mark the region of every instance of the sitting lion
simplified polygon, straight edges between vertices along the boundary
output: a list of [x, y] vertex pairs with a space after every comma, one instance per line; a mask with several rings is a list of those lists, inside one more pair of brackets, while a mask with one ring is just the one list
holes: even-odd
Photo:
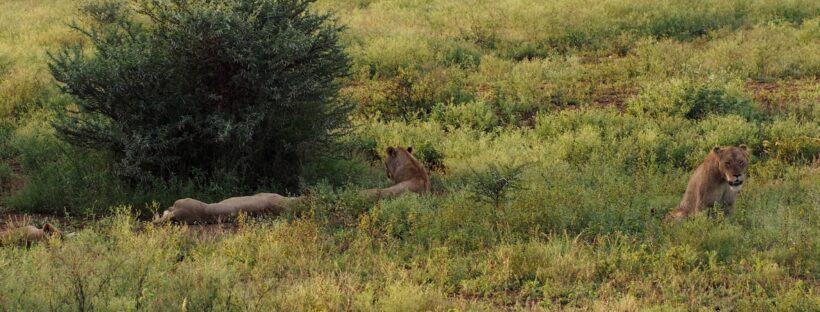
[[[158, 223], [172, 220], [187, 223], [203, 223], [226, 220], [237, 216], [240, 212], [249, 213], [267, 213], [280, 214], [291, 205], [304, 200], [305, 196], [293, 197], [287, 197], [272, 193], [261, 193], [252, 196], [236, 197], [226, 199], [218, 203], [208, 204], [195, 199], [187, 198], [178, 200], [160, 216], [155, 218], [154, 222]], [[369, 189], [361, 192], [362, 196], [370, 200], [375, 200], [397, 196], [405, 192], [425, 193], [429, 191], [429, 181], [427, 173], [421, 163], [412, 156], [412, 148], [388, 147], [385, 163], [387, 176], [396, 184], [388, 188], [378, 189]]]
[[50, 223], [44, 224], [42, 229], [39, 229], [34, 226], [30, 225], [19, 227], [11, 228], [0, 232], [0, 246], [14, 244], [29, 245], [32, 243], [44, 240], [51, 236], [61, 237], [61, 232]]
[[284, 211], [289, 204], [297, 200], [302, 197], [291, 198], [272, 193], [260, 193], [252, 196], [232, 197], [224, 200], [218, 203], [208, 204], [198, 200], [189, 198], [180, 199], [176, 201], [173, 206], [164, 211], [161, 217], [155, 218], [154, 222], [157, 223], [172, 220], [187, 223], [197, 223], [220, 222], [238, 216], [240, 212], [251, 214], [264, 213], [270, 213], [279, 214]]
[[688, 183], [687, 188], [679, 205], [667, 216], [667, 220], [680, 220], [692, 214], [711, 207], [718, 203], [723, 207], [726, 216], [732, 213], [736, 197], [744, 182], [748, 165], [748, 155], [747, 146], [742, 144], [737, 147], [730, 147], [724, 148], [714, 147], [704, 161], [694, 172]]
[[399, 147], [389, 147], [386, 149], [387, 157], [385, 161], [386, 173], [389, 179], [393, 181], [394, 185], [388, 188], [378, 189], [369, 189], [362, 192], [363, 196], [371, 200], [394, 197], [399, 195], [408, 191], [421, 194], [429, 191], [429, 180], [427, 172], [422, 165], [412, 154], [412, 146], [406, 149]]

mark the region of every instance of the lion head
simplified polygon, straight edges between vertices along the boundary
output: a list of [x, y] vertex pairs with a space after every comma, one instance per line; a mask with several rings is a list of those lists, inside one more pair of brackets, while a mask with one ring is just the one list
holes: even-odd
[[62, 238], [62, 233], [53, 225], [49, 223], [45, 223], [47, 224], [44, 224], [42, 229], [45, 234], [49, 236], [54, 236], [58, 238]]
[[396, 183], [414, 179], [422, 178], [426, 181], [428, 179], [426, 171], [418, 160], [411, 154], [413, 150], [412, 147], [403, 148], [399, 147], [388, 147], [386, 150], [387, 157], [385, 163], [386, 173], [389, 179]]
[[721, 175], [732, 188], [740, 188], [742, 185], [746, 177], [746, 171], [748, 167], [748, 147], [744, 144], [742, 144], [737, 147], [729, 147], [725, 148], [717, 147], [713, 148], [712, 152], [717, 155], [718, 163], [718, 169]]

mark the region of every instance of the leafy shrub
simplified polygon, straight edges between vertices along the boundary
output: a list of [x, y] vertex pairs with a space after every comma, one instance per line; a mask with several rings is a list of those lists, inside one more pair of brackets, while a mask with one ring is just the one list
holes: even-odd
[[457, 66], [463, 69], [470, 69], [475, 68], [481, 63], [481, 54], [476, 47], [462, 41], [450, 41], [446, 42], [439, 42], [435, 44], [437, 52], [437, 59], [443, 66]]
[[424, 67], [428, 67], [435, 62], [434, 54], [430, 45], [423, 37], [415, 35], [402, 35], [398, 36], [387, 36], [373, 39], [366, 47], [352, 47], [351, 55], [355, 58], [356, 62], [353, 66], [368, 68], [373, 76], [388, 77], [396, 75], [402, 70], [418, 69]]
[[748, 119], [758, 119], [760, 114], [749, 99], [742, 95], [739, 91], [735, 91], [736, 87], [724, 82], [700, 82], [684, 79], [674, 78], [663, 82], [649, 82], [644, 85], [643, 89], [639, 94], [628, 101], [628, 111], [636, 115], [656, 118], [666, 116], [678, 116], [696, 120], [702, 119], [712, 114], [721, 115], [736, 114]]
[[491, 106], [482, 101], [475, 101], [463, 104], [439, 104], [432, 110], [431, 119], [435, 120], [445, 125], [456, 127], [460, 127], [464, 126], [479, 130], [487, 131], [493, 129], [499, 122], [497, 115]]
[[413, 146], [413, 155], [425, 166], [428, 171], [432, 171], [447, 172], [444, 164], [444, 155], [430, 143], [425, 142], [420, 144]]
[[780, 24], [771, 23], [737, 31], [731, 35], [715, 39], [709, 42], [706, 49], [689, 55], [690, 59], [687, 63], [697, 68], [704, 69], [710, 72], [730, 72], [741, 77], [747, 77], [759, 82], [772, 82], [781, 79], [796, 79], [813, 77], [820, 73], [820, 46], [808, 38], [816, 38], [820, 25], [820, 19], [815, 18], [811, 21], [807, 21], [802, 25]]
[[799, 122], [793, 118], [779, 119], [774, 120], [770, 127], [766, 128], [764, 136], [767, 140], [762, 143], [763, 152], [773, 158], [791, 162], [811, 160], [820, 154], [820, 126], [811, 123]]
[[754, 118], [756, 113], [753, 109], [751, 100], [737, 96], [730, 95], [724, 89], [712, 88], [705, 85], [701, 85], [689, 90], [684, 97], [683, 101], [691, 105], [691, 107], [685, 115], [688, 119], [702, 119], [711, 114], [718, 114], [720, 115], [733, 113], [752, 119]]
[[577, 130], [565, 132], [556, 138], [559, 147], [562, 155], [565, 160], [575, 163], [581, 163], [590, 159], [596, 152], [600, 152], [605, 149], [602, 138], [602, 133], [601, 129], [593, 125], [586, 125]]
[[[9, 69], [7, 73], [3, 73], [4, 64], [0, 63], [0, 117], [5, 118], [13, 118], [18, 117], [38, 106], [38, 102], [51, 91], [49, 87], [50, 85], [40, 77], [38, 72], [29, 71], [18, 69], [13, 70]], [[6, 66], [8, 68], [12, 66]]]
[[[738, 226], [727, 223], [723, 218], [715, 219], [708, 218], [706, 213], [692, 216], [692, 218], [685, 223], [681, 224], [679, 228], [671, 228], [669, 234], [678, 244], [688, 245], [705, 254], [712, 253], [719, 261], [730, 261], [732, 258], [741, 254], [743, 245], [744, 233]], [[717, 213], [719, 210], [716, 206], [715, 209], [710, 209], [707, 213]], [[703, 261], [706, 259], [699, 259]]]
[[496, 208], [500, 208], [501, 204], [505, 201], [510, 194], [522, 189], [522, 175], [527, 165], [514, 165], [516, 166], [490, 164], [485, 171], [481, 172], [473, 170], [471, 179], [468, 181], [475, 199], [492, 205]]
[[701, 133], [701, 143], [697, 148], [704, 151], [708, 151], [711, 147], [720, 146], [746, 144], [753, 151], [760, 147], [760, 127], [758, 123], [748, 121], [736, 115], [718, 116], [713, 115], [705, 119], [698, 123]]
[[10, 195], [6, 202], [10, 208], [24, 212], [83, 215], [91, 215], [109, 212], [111, 206], [124, 204], [134, 206], [136, 211], [146, 212], [146, 204], [156, 201], [167, 206], [180, 197], [193, 197], [208, 201], [225, 198], [228, 194], [249, 192], [253, 188], [240, 184], [235, 178], [227, 177], [216, 178], [199, 175], [189, 178], [173, 177], [165, 181], [155, 181], [150, 185], [133, 186], [126, 183], [114, 173], [110, 154], [104, 151], [88, 150], [72, 146], [57, 138], [49, 122], [52, 115], [41, 111], [26, 118], [24, 124], [11, 132], [8, 141], [9, 153], [21, 164], [23, 172], [27, 176], [25, 187], [17, 193]]
[[398, 69], [396, 74], [387, 78], [376, 78], [366, 81], [365, 87], [353, 87], [346, 91], [348, 98], [358, 105], [357, 113], [361, 116], [370, 116], [377, 114], [386, 119], [396, 119], [409, 120], [428, 115], [437, 103], [469, 101], [472, 97], [463, 90], [464, 73], [458, 67], [446, 68], [422, 69], [411, 67], [403, 67]]
[[55, 79], [62, 83], [62, 91], [77, 97], [76, 106], [69, 106], [55, 124], [60, 134], [74, 145], [112, 150], [117, 161], [117, 174], [139, 182], [178, 175], [188, 177], [198, 174], [235, 176], [250, 186], [272, 182], [293, 187], [301, 170], [301, 158], [318, 149], [317, 143], [325, 142], [332, 130], [344, 125], [347, 108], [331, 101], [338, 88], [337, 79], [347, 72], [347, 59], [337, 41], [340, 27], [330, 24], [331, 15], [309, 13], [309, 1], [220, 1], [166, 2], [131, 0], [130, 2], [106, 1], [85, 6], [82, 11], [88, 23], [72, 25], [92, 44], [90, 50], [78, 45], [50, 55], [49, 67]]
[[424, 226], [425, 222], [430, 222], [432, 215], [430, 207], [425, 206], [423, 202], [419, 199], [417, 195], [409, 195], [386, 201], [382, 201], [377, 210], [372, 211], [377, 214], [374, 219], [374, 227], [389, 237], [395, 237], [405, 241], [410, 239], [414, 235], [419, 235], [420, 230], [424, 231], [426, 227]]
[[320, 182], [329, 184], [334, 187], [341, 187], [347, 184], [357, 184], [366, 185], [372, 180], [376, 180], [385, 179], [383, 170], [370, 167], [367, 162], [357, 159], [345, 160], [347, 159], [336, 159], [329, 157], [328, 158], [316, 161], [305, 166], [304, 179], [305, 185], [312, 185]]
[[19, 160], [24, 170], [30, 172], [35, 172], [42, 167], [47, 165], [50, 161], [63, 155], [68, 145], [58, 139], [54, 135], [53, 130], [48, 121], [52, 116], [48, 114], [41, 113], [29, 118], [25, 124], [19, 127], [9, 134], [8, 141], [8, 145], [14, 155], [19, 155]]
[[332, 189], [330, 185], [326, 183], [320, 183], [310, 188], [311, 197], [311, 201], [298, 207], [294, 207], [293, 214], [299, 216], [305, 216], [329, 229], [337, 229], [354, 227], [359, 221], [359, 216], [373, 206], [367, 201], [360, 196], [360, 189], [351, 187], [343, 188], [337, 191]]

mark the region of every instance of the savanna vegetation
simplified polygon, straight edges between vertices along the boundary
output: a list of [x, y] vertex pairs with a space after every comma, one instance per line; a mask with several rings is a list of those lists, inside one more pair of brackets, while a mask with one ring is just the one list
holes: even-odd
[[[240, 180], [239, 170], [152, 174], [135, 179], [123, 174], [122, 154], [102, 146], [77, 146], [61, 132], [67, 111], [83, 105], [76, 94], [66, 93], [48, 66], [53, 54], [84, 41], [89, 52], [88, 37], [66, 26], [79, 18], [82, 3], [68, 0], [0, 1], [0, 213], [35, 213], [35, 223], [51, 218], [66, 238], [32, 247], [0, 247], [0, 310], [396, 310], [659, 310], [818, 311], [820, 297], [820, 1], [735, 0], [731, 1], [681, 0], [500, 1], [320, 0], [310, 5], [311, 12], [331, 12], [342, 29], [338, 39], [350, 61], [348, 73], [337, 80], [339, 91], [333, 102], [350, 114], [317, 155], [300, 157], [293, 181]], [[749, 176], [730, 216], [700, 214], [680, 224], [664, 224], [661, 218], [679, 202], [689, 175], [713, 146], [745, 143], [751, 150]], [[276, 218], [239, 218], [237, 228], [206, 233], [181, 225], [154, 226], [141, 221], [180, 198], [193, 197], [209, 201], [258, 191], [309, 194], [311, 199]], [[408, 145], [431, 172], [431, 195], [408, 194], [373, 204], [361, 199], [358, 190], [388, 185], [380, 159], [386, 146]], [[255, 42], [250, 34], [235, 35], [235, 42]], [[260, 158], [237, 150], [233, 157]], [[220, 99], [191, 96], [201, 103]], [[216, 166], [231, 163], [224, 159], [208, 163]]]

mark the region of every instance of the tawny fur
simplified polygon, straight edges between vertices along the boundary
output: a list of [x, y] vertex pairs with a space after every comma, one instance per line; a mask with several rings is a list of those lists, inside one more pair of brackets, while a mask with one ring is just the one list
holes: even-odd
[[189, 198], [181, 199], [176, 201], [173, 206], [164, 211], [161, 217], [156, 218], [154, 222], [163, 222], [171, 220], [187, 223], [204, 223], [225, 221], [234, 218], [243, 212], [249, 214], [269, 213], [278, 215], [282, 213], [287, 207], [290, 204], [301, 199], [302, 197], [292, 198], [273, 193], [260, 193], [252, 196], [232, 197], [217, 203], [208, 204], [198, 200]]
[[[287, 197], [272, 193], [261, 193], [252, 196], [234, 197], [226, 199], [218, 203], [209, 204], [195, 199], [187, 198], [178, 200], [160, 216], [155, 217], [154, 223], [170, 221], [177, 221], [187, 223], [204, 223], [225, 221], [234, 218], [243, 212], [248, 214], [269, 213], [277, 215], [285, 211], [289, 205], [303, 201], [306, 197]], [[395, 183], [392, 187], [380, 189], [369, 189], [361, 192], [363, 197], [372, 200], [394, 197], [406, 192], [425, 193], [429, 191], [429, 179], [427, 173], [421, 163], [412, 156], [412, 148], [388, 147], [385, 164], [387, 176]]]
[[667, 221], [684, 219], [690, 215], [714, 207], [717, 203], [723, 208], [726, 215], [730, 215], [733, 211], [736, 198], [746, 178], [746, 170], [748, 166], [748, 151], [746, 145], [724, 148], [716, 147], [708, 154], [704, 161], [694, 172], [689, 180], [687, 188], [679, 205], [666, 217]]
[[47, 222], [42, 229], [39, 229], [34, 226], [30, 225], [12, 228], [0, 232], [0, 246], [16, 244], [21, 245], [28, 245], [32, 243], [46, 240], [49, 236], [61, 237], [61, 233], [57, 228]]
[[396, 197], [408, 191], [421, 194], [429, 192], [429, 178], [427, 173], [422, 165], [412, 154], [412, 146], [406, 149], [399, 147], [388, 147], [386, 151], [387, 157], [385, 161], [386, 172], [389, 179], [395, 184], [391, 187], [379, 189], [369, 189], [361, 192], [363, 197], [372, 200]]

